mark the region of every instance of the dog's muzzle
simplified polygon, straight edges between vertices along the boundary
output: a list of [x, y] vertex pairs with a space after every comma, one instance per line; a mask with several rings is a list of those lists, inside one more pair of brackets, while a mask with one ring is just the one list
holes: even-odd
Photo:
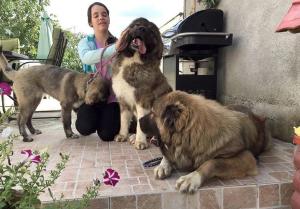
[[131, 43], [131, 48], [136, 51], [137, 51], [141, 54], [145, 54], [147, 50], [144, 42], [141, 38], [134, 38]]
[[139, 119], [139, 121], [140, 127], [143, 132], [149, 136], [154, 136], [160, 139], [160, 133], [152, 113], [150, 113]]

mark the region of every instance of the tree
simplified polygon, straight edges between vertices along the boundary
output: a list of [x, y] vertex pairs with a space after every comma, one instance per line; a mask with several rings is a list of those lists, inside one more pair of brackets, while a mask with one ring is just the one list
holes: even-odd
[[43, 10], [43, 7], [49, 5], [49, 0], [43, 0], [40, 5], [38, 0], [21, 0], [23, 1], [15, 0], [0, 0], [0, 39], [15, 38], [19, 38], [21, 45], [21, 52], [31, 57], [35, 57], [37, 52], [38, 39], [39, 35], [40, 19], [40, 14]]
[[69, 31], [65, 31], [68, 41], [67, 47], [65, 52], [62, 64], [62, 67], [69, 68], [67, 69], [72, 69], [78, 71], [82, 71], [82, 65], [77, 49], [78, 42], [79, 42], [81, 38], [83, 38], [84, 35], [80, 33], [76, 34], [77, 33], [72, 33]]
[[[20, 50], [22, 54], [25, 54], [31, 57], [35, 58], [37, 54], [37, 49], [39, 37], [39, 33], [41, 22], [41, 13], [45, 7], [49, 5], [49, 0], [0, 0], [0, 39], [19, 38], [21, 46]], [[82, 36], [82, 34], [73, 34], [67, 30], [66, 32], [68, 39], [68, 45], [67, 45], [62, 65], [63, 67], [73, 69], [79, 71], [82, 69], [80, 60], [78, 55], [76, 46], [77, 46], [79, 40]], [[59, 27], [59, 22], [54, 15], [50, 14], [51, 19], [53, 22], [54, 27]]]

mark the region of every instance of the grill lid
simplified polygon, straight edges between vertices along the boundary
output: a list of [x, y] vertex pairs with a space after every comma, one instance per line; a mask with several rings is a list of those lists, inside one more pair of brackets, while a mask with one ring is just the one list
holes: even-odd
[[201, 10], [180, 21], [170, 29], [165, 31], [162, 35], [163, 38], [170, 38], [180, 33], [193, 32], [223, 32], [223, 11], [218, 9], [207, 9], [205, 10]]

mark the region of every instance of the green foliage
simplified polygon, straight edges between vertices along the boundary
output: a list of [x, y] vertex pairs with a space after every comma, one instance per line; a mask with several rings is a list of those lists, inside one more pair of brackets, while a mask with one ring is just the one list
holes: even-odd
[[[64, 197], [62, 193], [62, 197], [61, 195], [60, 200], [56, 200], [52, 194], [51, 196], [53, 200], [53, 203], [51, 203], [45, 206], [44, 209], [81, 209], [86, 208], [89, 206], [90, 200], [97, 197], [98, 195], [98, 191], [100, 187], [100, 185], [94, 185], [86, 188], [86, 193], [83, 195], [81, 200], [68, 200], [62, 201], [61, 199]], [[51, 194], [51, 191], [49, 191], [50, 193]]]
[[11, 107], [8, 109], [7, 109], [5, 113], [1, 113], [0, 120], [0, 124], [2, 124], [10, 117], [14, 114], [13, 108]]
[[[92, 198], [97, 198], [100, 185], [93, 185], [87, 188], [86, 192], [80, 200], [63, 200], [63, 193], [58, 201], [53, 195], [50, 188], [55, 182], [55, 181], [60, 175], [70, 157], [61, 153], [60, 152], [61, 161], [57, 163], [55, 169], [48, 171], [46, 169], [50, 156], [46, 151], [42, 152], [35, 151], [32, 155], [28, 156], [23, 161], [13, 164], [11, 160], [13, 153], [13, 142], [19, 136], [15, 135], [10, 135], [8, 139], [0, 143], [0, 209], [34, 209], [41, 208], [41, 203], [39, 199], [39, 195], [48, 189], [48, 190], [53, 202], [44, 206], [45, 209], [83, 209], [88, 207]], [[37, 163], [31, 160], [37, 156], [40, 157]], [[47, 178], [46, 172], [50, 173]]]
[[[2, 131], [2, 137], [6, 137], [8, 138], [0, 142], [0, 209], [37, 209], [41, 208], [41, 203], [39, 199], [39, 195], [47, 190], [52, 198], [53, 202], [42, 206], [45, 209], [83, 209], [89, 206], [91, 199], [95, 198], [98, 196], [101, 183], [92, 185], [92, 186], [86, 188], [86, 192], [80, 200], [63, 200], [64, 196], [62, 193], [58, 200], [54, 197], [50, 188], [55, 182], [60, 175], [69, 159], [69, 156], [61, 153], [60, 154], [61, 161], [56, 164], [55, 169], [51, 170], [46, 170], [50, 155], [45, 151], [40, 151], [23, 150], [27, 157], [24, 157], [24, 160], [15, 163], [11, 160], [14, 154], [13, 149], [14, 141], [18, 139], [18, 135], [13, 135], [11, 127], [8, 127]], [[11, 108], [5, 114], [0, 115], [0, 125], [10, 116], [14, 113]]]
[[34, 151], [34, 156], [40, 156], [41, 161], [34, 166], [33, 160], [32, 162], [29, 157], [28, 157], [22, 161], [14, 164], [10, 161], [13, 154], [13, 141], [18, 137], [14, 135], [10, 135], [8, 139], [0, 143], [0, 202], [3, 204], [0, 204], [0, 209], [4, 208], [29, 209], [39, 208], [40, 203], [39, 198], [40, 193], [44, 192], [48, 188], [54, 184], [56, 179], [59, 177], [67, 162], [70, 156], [61, 154], [60, 153], [61, 161], [57, 163], [55, 169], [51, 170], [49, 177], [45, 177], [47, 164], [49, 160], [49, 154], [46, 152], [39, 153], [38, 151]]
[[[37, 50], [39, 37], [39, 33], [41, 22], [41, 13], [45, 7], [51, 2], [48, 0], [0, 0], [0, 39], [19, 38], [21, 46], [20, 52], [30, 57], [35, 58], [37, 54]], [[83, 68], [78, 55], [77, 49], [77, 45], [79, 40], [83, 37], [82, 34], [73, 34], [67, 30], [68, 43], [62, 64], [63, 67], [79, 71]], [[50, 17], [54, 26], [59, 27], [60, 25], [55, 15], [51, 14], [50, 13]]]
[[31, 57], [36, 57], [38, 41], [40, 25], [40, 15], [43, 7], [49, 5], [49, 0], [43, 0], [40, 5], [38, 0], [0, 0], [0, 39], [15, 38], [19, 38], [21, 46], [21, 52]]
[[220, 0], [202, 0], [204, 4], [207, 9], [209, 8], [213, 8], [217, 7], [218, 3], [219, 5]]
[[67, 47], [65, 52], [62, 64], [62, 67], [78, 71], [82, 71], [82, 64], [77, 50], [77, 46], [80, 40], [81, 39], [85, 36], [84, 35], [80, 33], [76, 34], [77, 33], [72, 33], [69, 31], [65, 31], [68, 41]]

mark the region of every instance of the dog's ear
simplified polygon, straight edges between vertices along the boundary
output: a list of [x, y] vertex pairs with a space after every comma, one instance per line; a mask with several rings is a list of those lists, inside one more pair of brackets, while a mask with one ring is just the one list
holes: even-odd
[[151, 24], [154, 26], [152, 26], [154, 30], [154, 33], [156, 33], [156, 40], [157, 38], [156, 43], [157, 41], [156, 46], [153, 53], [155, 54], [156, 58], [160, 60], [162, 58], [164, 46], [163, 44], [161, 35], [158, 27], [153, 23]]
[[124, 51], [128, 45], [129, 43], [128, 44], [129, 34], [129, 26], [128, 28], [124, 30], [121, 34], [120, 41], [119, 39], [119, 44], [117, 48], [117, 51], [120, 52]]
[[185, 126], [187, 122], [187, 116], [186, 107], [182, 104], [183, 103], [177, 102], [174, 104], [167, 105], [161, 116], [165, 126], [172, 132], [180, 132]]
[[158, 59], [160, 60], [162, 58], [163, 52], [163, 46], [164, 48], [162, 40], [158, 40], [158, 43], [156, 48], [156, 52], [155, 53]]

